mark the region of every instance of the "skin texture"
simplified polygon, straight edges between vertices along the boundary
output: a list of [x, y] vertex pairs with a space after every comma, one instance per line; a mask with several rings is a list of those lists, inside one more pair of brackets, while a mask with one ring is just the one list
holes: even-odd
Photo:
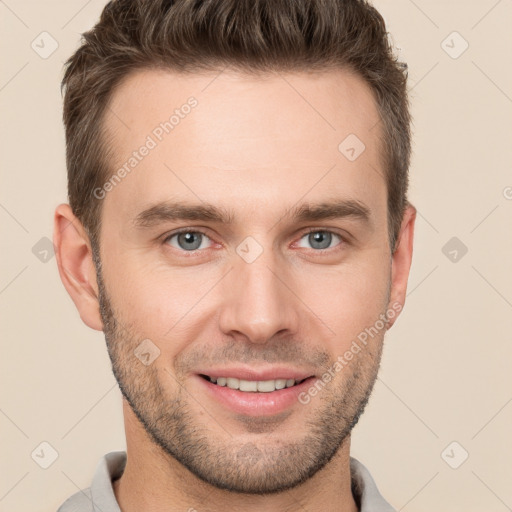
[[[124, 474], [113, 486], [123, 512], [142, 510], [263, 510], [357, 511], [350, 487], [349, 451], [351, 430], [362, 413], [376, 379], [385, 334], [403, 306], [411, 261], [415, 208], [409, 205], [404, 215], [397, 248], [391, 255], [387, 226], [387, 196], [380, 144], [380, 126], [376, 104], [368, 85], [345, 69], [310, 75], [303, 73], [250, 76], [227, 69], [222, 72], [183, 75], [161, 70], [143, 70], [132, 74], [114, 91], [104, 124], [113, 139], [113, 174], [157, 127], [192, 96], [198, 103], [102, 200], [102, 224], [96, 269], [89, 238], [67, 204], [56, 208], [54, 238], [60, 275], [84, 322], [91, 328], [104, 331], [113, 369], [123, 394], [128, 460]], [[297, 401], [278, 415], [249, 415], [234, 413], [205, 392], [199, 369], [240, 366], [263, 370], [276, 365], [303, 371], [319, 379], [349, 349], [357, 336], [393, 309], [386, 325], [306, 404]], [[134, 226], [134, 219], [141, 211], [160, 201], [217, 206], [233, 213], [230, 225], [211, 220], [169, 220], [144, 228]], [[336, 200], [356, 201], [369, 211], [367, 221], [353, 215], [340, 218], [298, 221], [292, 215], [294, 208]], [[350, 162], [337, 147], [349, 134], [356, 134], [366, 147], [358, 158]], [[149, 339], [160, 355], [146, 366], [135, 355], [140, 342]], [[199, 249], [187, 250], [187, 238], [169, 237], [183, 227], [198, 237]], [[262, 252], [250, 263], [236, 251], [251, 236], [251, 250]], [[308, 234], [310, 227], [324, 234], [325, 247]]]

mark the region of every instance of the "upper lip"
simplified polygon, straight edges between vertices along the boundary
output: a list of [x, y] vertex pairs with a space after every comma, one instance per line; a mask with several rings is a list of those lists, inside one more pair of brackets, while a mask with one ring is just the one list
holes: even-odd
[[231, 367], [229, 368], [214, 368], [201, 370], [197, 372], [198, 374], [216, 378], [222, 377], [235, 378], [251, 381], [261, 381], [281, 379], [293, 379], [296, 381], [300, 381], [305, 379], [314, 375], [314, 372], [301, 370], [287, 367], [272, 367], [258, 370], [254, 368], [244, 367]]

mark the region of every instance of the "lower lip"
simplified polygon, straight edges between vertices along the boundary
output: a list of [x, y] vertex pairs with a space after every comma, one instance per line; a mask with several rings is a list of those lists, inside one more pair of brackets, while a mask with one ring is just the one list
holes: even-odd
[[230, 409], [234, 412], [251, 416], [268, 416], [277, 414], [284, 411], [297, 403], [299, 394], [309, 388], [315, 380], [315, 377], [309, 377], [299, 384], [291, 387], [271, 392], [245, 392], [232, 389], [226, 386], [219, 386], [198, 375], [197, 377], [207, 391], [214, 399]]

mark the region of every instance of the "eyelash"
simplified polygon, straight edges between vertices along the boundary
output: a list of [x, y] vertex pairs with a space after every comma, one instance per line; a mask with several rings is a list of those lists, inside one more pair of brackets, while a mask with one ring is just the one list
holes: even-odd
[[[312, 251], [319, 254], [330, 252], [332, 250], [339, 250], [343, 246], [349, 243], [345, 237], [334, 231], [327, 229], [315, 227], [312, 227], [301, 233], [299, 240], [300, 240], [305, 236], [311, 233], [321, 232], [333, 234], [341, 239], [338, 245], [325, 249], [309, 249]], [[185, 228], [175, 231], [164, 237], [162, 243], [167, 244], [173, 237], [183, 233], [199, 233], [211, 240], [211, 237], [204, 231], [198, 228]], [[190, 254], [186, 257], [192, 257], [205, 249], [197, 249], [190, 251], [176, 249], [181, 252]]]

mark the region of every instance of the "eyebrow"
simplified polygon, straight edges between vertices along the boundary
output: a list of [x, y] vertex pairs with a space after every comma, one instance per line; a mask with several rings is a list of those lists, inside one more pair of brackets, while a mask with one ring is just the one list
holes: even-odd
[[[176, 221], [203, 221], [229, 225], [234, 223], [235, 215], [233, 211], [207, 203], [199, 204], [193, 204], [176, 202], [162, 201], [143, 210], [133, 219], [133, 223], [136, 228], [149, 228], [165, 222]], [[351, 199], [329, 200], [319, 203], [304, 203], [289, 210], [284, 216], [288, 216], [297, 222], [316, 221], [331, 219], [352, 218], [370, 224], [371, 212], [370, 208], [360, 201]]]

